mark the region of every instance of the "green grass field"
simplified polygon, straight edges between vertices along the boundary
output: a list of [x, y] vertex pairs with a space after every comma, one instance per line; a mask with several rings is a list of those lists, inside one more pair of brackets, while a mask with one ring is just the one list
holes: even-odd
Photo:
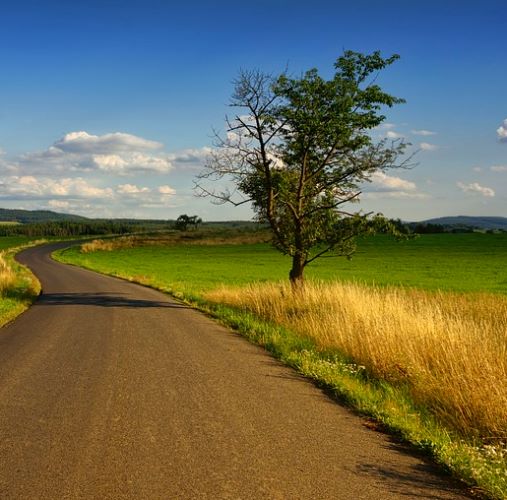
[[34, 239], [24, 236], [5, 236], [0, 238], [0, 250], [4, 250], [22, 245], [23, 245]]
[[[322, 258], [308, 266], [306, 275], [309, 279], [357, 281], [376, 285], [399, 285], [434, 290], [507, 293], [507, 234], [492, 234], [473, 233], [469, 234], [453, 234], [423, 235], [417, 239], [399, 242], [383, 235], [359, 240], [357, 252], [350, 261], [342, 257]], [[109, 273], [145, 276], [161, 287], [194, 292], [209, 290], [223, 283], [230, 285], [241, 285], [256, 281], [277, 281], [287, 279], [291, 259], [280, 254], [267, 243], [238, 245], [186, 245], [138, 247], [107, 252], [101, 251], [82, 255], [77, 249], [67, 250], [63, 255], [64, 259]]]

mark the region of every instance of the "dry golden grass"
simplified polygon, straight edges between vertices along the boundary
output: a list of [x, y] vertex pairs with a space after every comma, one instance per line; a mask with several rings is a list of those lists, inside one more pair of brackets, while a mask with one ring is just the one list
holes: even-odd
[[97, 239], [90, 242], [83, 243], [81, 246], [81, 250], [83, 253], [87, 253], [96, 251], [100, 250], [105, 251], [111, 251], [122, 248], [130, 248], [136, 245], [136, 241], [135, 237], [127, 236], [129, 237], [122, 237], [114, 239], [106, 239], [108, 240]]
[[507, 431], [507, 297], [490, 294], [479, 295], [446, 293], [434, 293], [396, 288], [377, 288], [355, 284], [334, 283], [330, 284], [308, 284], [302, 292], [292, 293], [289, 286], [284, 284], [260, 284], [238, 289], [223, 288], [207, 294], [209, 300], [243, 308], [269, 320], [279, 323], [313, 339], [321, 349], [336, 348], [367, 369], [370, 374], [397, 384], [406, 384], [415, 401], [431, 410], [441, 422], [465, 434], [493, 440], [506, 438]]
[[99, 250], [106, 251], [111, 251], [126, 248], [130, 248], [142, 246], [166, 246], [182, 244], [191, 245], [232, 245], [251, 244], [269, 241], [269, 235], [265, 232], [260, 231], [256, 232], [234, 233], [228, 234], [208, 232], [187, 231], [189, 232], [178, 232], [156, 236], [146, 236], [142, 235], [134, 236], [128, 236], [104, 240], [98, 239], [82, 244], [81, 247], [82, 252], [87, 253]]
[[13, 288], [16, 282], [16, 277], [15, 273], [9, 265], [5, 257], [4, 252], [0, 252], [0, 295], [5, 295], [6, 291], [7, 292]]

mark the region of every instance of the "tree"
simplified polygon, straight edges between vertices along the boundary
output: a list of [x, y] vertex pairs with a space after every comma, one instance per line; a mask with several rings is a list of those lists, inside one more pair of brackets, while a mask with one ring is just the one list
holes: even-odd
[[[351, 255], [355, 249], [354, 239], [358, 235], [380, 229], [396, 232], [396, 227], [380, 214], [373, 215], [351, 210], [350, 205], [359, 200], [362, 184], [371, 180], [373, 174], [395, 167], [408, 167], [408, 159], [396, 165], [407, 145], [402, 140], [373, 142], [370, 131], [381, 124], [386, 117], [380, 113], [382, 106], [390, 107], [405, 100], [387, 94], [375, 83], [378, 73], [399, 58], [396, 54], [384, 60], [378, 51], [368, 55], [347, 51], [336, 60], [334, 77], [328, 80], [321, 77], [316, 69], [311, 69], [298, 78], [291, 78], [285, 73], [275, 78], [260, 71], [241, 71], [234, 84], [231, 106], [240, 110], [233, 119], [226, 117], [227, 135], [223, 137], [216, 133], [216, 145], [203, 170], [196, 179], [196, 188], [199, 195], [212, 197], [216, 203], [251, 204], [259, 221], [268, 223], [273, 233], [273, 243], [277, 249], [293, 258], [289, 275], [292, 285], [302, 284], [305, 266], [323, 255]], [[226, 180], [229, 186], [219, 191], [208, 186], [209, 181]]]
[[185, 214], [181, 214], [177, 219], [175, 224], [175, 228], [181, 231], [186, 231], [190, 225], [191, 226], [196, 229], [198, 225], [202, 223], [202, 219], [197, 216], [198, 215], [190, 216]]

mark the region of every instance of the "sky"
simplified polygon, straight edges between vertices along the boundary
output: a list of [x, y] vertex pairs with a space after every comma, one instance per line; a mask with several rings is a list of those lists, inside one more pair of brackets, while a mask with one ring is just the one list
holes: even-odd
[[503, 1], [489, 0], [364, 1], [316, 0], [197, 1], [142, 0], [20, 1], [1, 1], [0, 20], [0, 208], [47, 209], [93, 217], [120, 217], [173, 219], [182, 214], [197, 215], [206, 220], [247, 220], [254, 216], [249, 207], [218, 206], [194, 194], [193, 183], [212, 147], [212, 129], [223, 130], [234, 79], [240, 69], [257, 69], [277, 75], [286, 70], [296, 76], [315, 66], [325, 78], [333, 75], [333, 63], [346, 49], [367, 53], [380, 50], [385, 57], [397, 53], [401, 58], [380, 74], [377, 83], [388, 93], [404, 98], [407, 103], [385, 110], [385, 123], [372, 133], [378, 138], [401, 138], [412, 144], [416, 165], [409, 170], [392, 170], [374, 176], [371, 183], [364, 186], [359, 209], [409, 221], [452, 215], [507, 216], [507, 60], [506, 55], [507, 7]]

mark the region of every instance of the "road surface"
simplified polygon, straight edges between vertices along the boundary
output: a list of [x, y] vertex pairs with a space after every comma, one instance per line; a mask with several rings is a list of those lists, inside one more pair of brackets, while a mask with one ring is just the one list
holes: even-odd
[[0, 329], [0, 499], [229, 499], [385, 499], [406, 498], [457, 499], [466, 495], [451, 479], [438, 475], [433, 467], [384, 435], [365, 428], [364, 421], [327, 397], [324, 393], [255, 346], [210, 319], [154, 290], [52, 261], [48, 255], [58, 244], [26, 250], [18, 258], [32, 268], [42, 283], [43, 293], [36, 304], [7, 327]]

